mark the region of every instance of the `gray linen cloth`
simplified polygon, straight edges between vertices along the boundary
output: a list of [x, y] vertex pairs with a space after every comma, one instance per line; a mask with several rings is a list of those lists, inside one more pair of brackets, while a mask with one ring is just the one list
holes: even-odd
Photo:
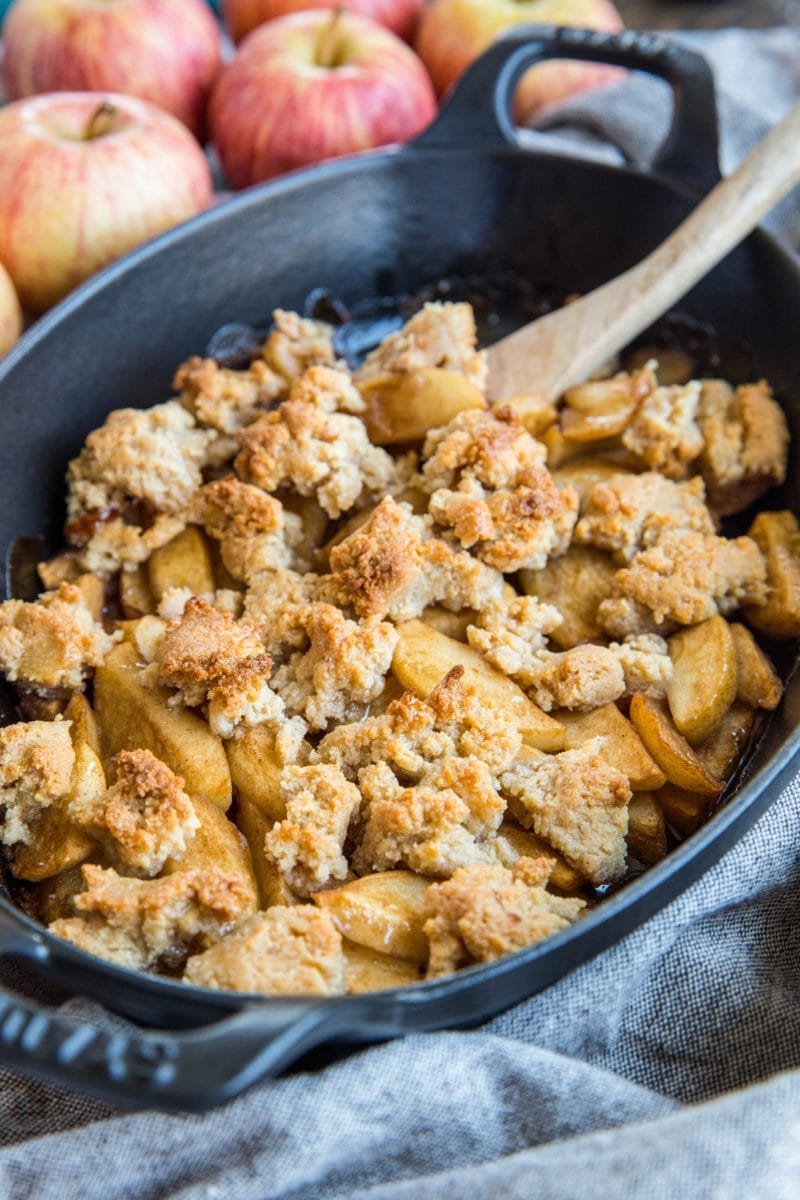
[[[0, 1071], [0, 1197], [4, 1200], [341, 1200], [442, 1200], [624, 1198], [715, 1200], [800, 1197], [800, 782], [796, 779], [744, 840], [695, 886], [635, 933], [561, 982], [476, 1031], [421, 1035], [370, 1049], [326, 1069], [264, 1084], [220, 1111], [202, 1117], [128, 1113]], [[729, 168], [800, 93], [800, 34], [783, 30], [746, 35], [735, 30], [701, 39], [718, 72], [725, 164]], [[606, 93], [565, 105], [537, 138], [599, 154], [602, 130], [637, 159], [667, 111], [658, 86], [633, 78]], [[797, 201], [781, 213], [781, 229], [798, 247], [800, 224]], [[96, 1006], [73, 999], [65, 1010], [103, 1020]]]

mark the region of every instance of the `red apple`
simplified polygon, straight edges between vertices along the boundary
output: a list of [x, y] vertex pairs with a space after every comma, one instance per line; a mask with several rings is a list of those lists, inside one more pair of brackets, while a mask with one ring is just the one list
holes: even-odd
[[[311, 9], [334, 8], [341, 6], [341, 0], [223, 0], [222, 9], [226, 25], [234, 40], [238, 43], [248, 33], [265, 22], [288, 13]], [[417, 26], [424, 0], [348, 0], [344, 6], [351, 12], [366, 16], [387, 28], [406, 41], [411, 41]]]
[[0, 357], [5, 354], [18, 339], [22, 331], [22, 316], [20, 304], [11, 280], [4, 267], [0, 263]]
[[371, 20], [342, 11], [315, 10], [279, 17], [251, 33], [220, 77], [209, 103], [209, 129], [229, 183], [237, 189], [319, 161], [391, 143], [406, 141], [422, 131], [437, 112], [433, 87], [419, 59], [399, 38]]
[[129, 96], [88, 93], [51, 93], [18, 101], [0, 109], [0, 256], [26, 309], [43, 311], [80, 282], [133, 247], [208, 207], [212, 194], [212, 179], [204, 154], [185, 126], [153, 105]]
[[49, 91], [106, 91], [123, 92], [146, 99], [178, 117], [198, 136], [203, 133], [207, 98], [220, 67], [220, 35], [215, 19], [204, 0], [15, 0], [9, 11], [4, 28], [5, 50], [3, 69], [4, 84], [9, 100]]
[[[616, 31], [624, 27], [622, 19], [610, 0], [432, 0], [423, 13], [416, 42], [416, 49], [429, 71], [440, 96], [447, 92], [464, 70], [500, 33], [519, 23], [550, 24]], [[542, 106], [618, 78], [618, 69], [598, 64], [555, 59], [538, 65], [525, 74], [519, 86], [515, 100], [516, 117], [522, 123]]]

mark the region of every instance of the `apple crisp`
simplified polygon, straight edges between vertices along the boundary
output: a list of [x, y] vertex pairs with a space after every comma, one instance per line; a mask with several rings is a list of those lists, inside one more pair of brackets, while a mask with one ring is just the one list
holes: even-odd
[[0, 729], [0, 838], [27, 905], [55, 934], [112, 963], [241, 993], [329, 996], [442, 976], [524, 949], [568, 928], [609, 889], [660, 858], [708, 816], [783, 686], [757, 635], [800, 635], [800, 531], [790, 512], [760, 513], [749, 535], [728, 536], [721, 522], [785, 479], [788, 437], [784, 415], [765, 380], [735, 387], [718, 378], [661, 382], [657, 350], [640, 367], [587, 381], [550, 406], [531, 395], [493, 406], [469, 304], [426, 304], [352, 371], [336, 357], [332, 327], [280, 310], [259, 354], [242, 370], [193, 356], [174, 374], [176, 397], [145, 411], [113, 411], [67, 468], [67, 552], [39, 566], [44, 591], [36, 601], [11, 599], [0, 605], [0, 668], [26, 717]]
[[31, 840], [31, 824], [42, 811], [68, 791], [75, 760], [68, 721], [52, 721], [35, 721], [14, 724], [0, 729], [0, 799], [2, 803], [2, 843], [10, 846], [20, 842], [27, 843]]
[[481, 391], [485, 391], [487, 369], [484, 354], [476, 348], [477, 334], [473, 310], [467, 303], [427, 303], [421, 310], [410, 318], [401, 330], [389, 336], [370, 354], [355, 376], [358, 384], [388, 374], [409, 375], [426, 367], [449, 370], [462, 376], [477, 386]]
[[269, 493], [287, 485], [303, 496], [315, 496], [329, 517], [336, 518], [353, 507], [363, 497], [375, 496], [389, 489], [395, 470], [394, 461], [387, 452], [371, 444], [363, 422], [354, 414], [363, 408], [363, 401], [345, 373], [331, 368], [313, 367], [295, 380], [288, 400], [240, 431], [238, 438], [242, 448], [234, 463], [241, 478]]
[[705, 503], [705, 490], [702, 478], [697, 476], [687, 482], [677, 483], [655, 472], [649, 471], [641, 474], [618, 474], [591, 487], [586, 494], [582, 515], [575, 529], [575, 541], [609, 551], [620, 566], [629, 563], [638, 552], [656, 543], [667, 530], [689, 530], [713, 535], [715, 527], [711, 514]]
[[112, 412], [104, 425], [90, 434], [80, 455], [69, 464], [66, 539], [76, 548], [85, 569], [105, 578], [119, 569], [137, 565], [177, 534], [185, 523], [181, 517], [202, 480], [202, 468], [214, 461], [215, 433], [198, 427], [191, 415], [176, 401], [172, 400], [145, 410], [123, 409]]
[[510, 406], [502, 406], [489, 411], [470, 410], [455, 417], [445, 428], [429, 432], [424, 444], [421, 485], [429, 494], [429, 513], [434, 523], [451, 532], [459, 544], [490, 566], [504, 572], [544, 566], [549, 557], [561, 555], [567, 550], [578, 512], [578, 495], [572, 487], [557, 488], [544, 465], [546, 450], [526, 430]]
[[58, 919], [51, 924], [52, 930], [81, 948], [125, 966], [144, 968], [159, 962], [163, 958], [185, 957], [187, 950], [215, 943], [243, 917], [251, 912], [250, 896], [238, 878], [221, 870], [180, 871], [154, 879], [140, 879], [119, 874], [115, 869], [86, 864], [82, 869], [85, 889], [75, 894], [73, 901], [76, 916]]
[[148, 750], [120, 751], [111, 762], [116, 782], [103, 793], [73, 799], [70, 810], [72, 819], [107, 849], [118, 868], [125, 874], [152, 877], [159, 873], [169, 858], [184, 851], [188, 839], [200, 825], [191, 800], [184, 790], [184, 781]]
[[771, 487], [784, 481], [789, 434], [785, 417], [765, 379], [735, 389], [721, 379], [703, 382], [698, 412], [698, 423], [704, 440], [700, 463], [712, 506], [722, 516], [741, 511]]
[[119, 634], [108, 633], [88, 609], [83, 592], [74, 584], [63, 582], [55, 591], [42, 593], [34, 604], [12, 599], [0, 604], [0, 670], [8, 681], [26, 683], [41, 693], [56, 688], [71, 690], [81, 688], [85, 678], [92, 668], [99, 666], [110, 649], [119, 638]]
[[264, 360], [256, 360], [248, 370], [240, 371], [219, 366], [215, 360], [194, 356], [181, 366], [174, 377], [173, 386], [179, 394], [181, 404], [192, 414], [199, 425], [230, 435], [254, 421], [271, 407], [272, 403], [286, 393], [286, 381], [270, 369]]
[[459, 867], [449, 880], [431, 887], [426, 895], [424, 931], [429, 941], [428, 979], [452, 973], [465, 965], [487, 962], [539, 941], [568, 926], [586, 905], [580, 898], [559, 897], [546, 889], [552, 860], [520, 857], [510, 870], [500, 864]]

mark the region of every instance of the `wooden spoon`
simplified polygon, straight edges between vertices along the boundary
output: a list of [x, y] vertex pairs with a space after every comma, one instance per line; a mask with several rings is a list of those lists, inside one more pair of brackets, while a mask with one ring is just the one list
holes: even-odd
[[584, 380], [669, 309], [750, 232], [770, 209], [800, 181], [800, 101], [783, 121], [770, 131], [734, 172], [716, 186], [680, 226], [659, 247], [631, 269], [572, 303], [523, 327], [491, 346], [488, 351], [489, 374], [488, 393], [493, 402], [533, 393], [554, 401], [567, 388]]

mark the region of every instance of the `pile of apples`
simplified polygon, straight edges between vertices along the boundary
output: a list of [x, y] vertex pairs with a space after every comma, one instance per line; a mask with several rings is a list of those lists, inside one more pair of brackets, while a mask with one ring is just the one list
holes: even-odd
[[[14, 0], [3, 28], [2, 79], [8, 104], [0, 109], [0, 356], [14, 343], [23, 326], [23, 312], [39, 314], [96, 271], [144, 241], [204, 210], [213, 200], [213, 181], [203, 143], [212, 143], [229, 186], [239, 189], [322, 160], [414, 138], [434, 119], [440, 97], [495, 36], [518, 22], [549, 22], [606, 29], [622, 27], [611, 0], [344, 0], [346, 9], [335, 0], [223, 0], [223, 20], [238, 50], [224, 63], [222, 32], [205, 0]], [[522, 119], [547, 102], [603, 81], [608, 69], [585, 64], [546, 64], [529, 71], [517, 101]]]

